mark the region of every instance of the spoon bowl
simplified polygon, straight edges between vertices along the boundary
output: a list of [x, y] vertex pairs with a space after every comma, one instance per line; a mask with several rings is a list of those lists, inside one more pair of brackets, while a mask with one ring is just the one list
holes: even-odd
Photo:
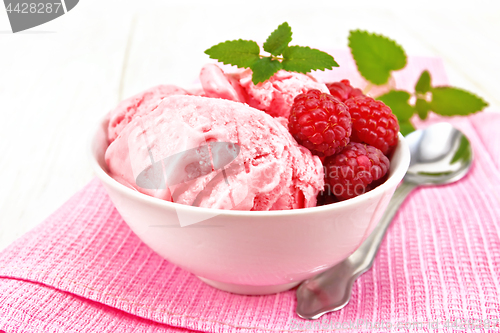
[[369, 236], [358, 249], [347, 258], [333, 267], [314, 277], [303, 282], [297, 290], [297, 304], [296, 313], [303, 319], [316, 319], [329, 312], [340, 310], [348, 304], [353, 283], [360, 275], [368, 270], [372, 265], [377, 252], [387, 230], [398, 209], [412, 190], [421, 185], [439, 185], [451, 183], [459, 180], [465, 176], [471, 167], [473, 159], [472, 149], [469, 141], [465, 135], [448, 123], [437, 123], [425, 129], [413, 132], [406, 136], [406, 140], [409, 146], [411, 159], [409, 168], [401, 184], [396, 190], [385, 212], [378, 224]]
[[410, 165], [404, 180], [413, 183], [420, 185], [438, 185], [450, 183], [461, 179], [468, 171], [472, 162], [472, 150], [469, 142], [465, 135], [448, 123], [437, 123], [424, 130], [419, 130], [411, 133], [406, 137], [410, 150], [411, 158]]

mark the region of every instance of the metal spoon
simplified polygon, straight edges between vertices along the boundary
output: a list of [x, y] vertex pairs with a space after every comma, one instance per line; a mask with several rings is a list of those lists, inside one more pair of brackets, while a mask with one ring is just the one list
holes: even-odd
[[339, 310], [348, 304], [353, 283], [358, 277], [372, 266], [376, 254], [387, 230], [398, 209], [412, 190], [421, 185], [438, 185], [454, 182], [464, 177], [471, 167], [473, 158], [470, 144], [468, 140], [463, 134], [448, 123], [437, 123], [423, 130], [419, 130], [407, 135], [406, 140], [410, 148], [411, 160], [409, 168], [402, 183], [396, 190], [382, 218], [371, 234], [355, 252], [346, 259], [328, 270], [302, 283], [296, 292], [297, 304], [296, 312], [303, 319], [317, 319], [326, 313]]

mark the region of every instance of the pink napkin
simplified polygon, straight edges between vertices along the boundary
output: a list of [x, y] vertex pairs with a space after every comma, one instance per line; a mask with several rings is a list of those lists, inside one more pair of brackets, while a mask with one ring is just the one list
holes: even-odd
[[[435, 328], [460, 331], [476, 329], [483, 332], [500, 325], [500, 161], [500, 114], [483, 113], [468, 117], [447, 119], [463, 131], [472, 143], [476, 159], [470, 175], [456, 184], [418, 189], [407, 200], [393, 222], [372, 268], [355, 282], [350, 304], [341, 311], [328, 314], [316, 321], [301, 320], [295, 313], [295, 290], [267, 296], [244, 296], [227, 293], [208, 286], [189, 273], [164, 260], [141, 242], [122, 220], [98, 180], [93, 180], [44, 222], [0, 253], [0, 330], [8, 332], [224, 332], [324, 332], [339, 329], [350, 331], [424, 330], [432, 332]], [[411, 58], [407, 73], [398, 77], [398, 87], [411, 89], [423, 68], [430, 68], [435, 82], [446, 83], [442, 63], [439, 59]], [[435, 116], [421, 127], [441, 119]]]

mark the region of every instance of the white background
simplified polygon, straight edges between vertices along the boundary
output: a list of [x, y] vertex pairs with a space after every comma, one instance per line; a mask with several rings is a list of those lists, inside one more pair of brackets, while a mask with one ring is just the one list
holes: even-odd
[[0, 250], [41, 221], [93, 178], [87, 151], [89, 138], [99, 119], [121, 99], [156, 84], [169, 83], [185, 86], [195, 81], [201, 67], [209, 58], [202, 52], [209, 47], [224, 40], [241, 38], [262, 41], [282, 22], [287, 21], [293, 29], [293, 44], [312, 46], [321, 49], [347, 49], [348, 30], [361, 29], [386, 35], [400, 43], [409, 55], [439, 56], [443, 58], [451, 84], [477, 93], [490, 103], [489, 111], [500, 110], [500, 5], [498, 0], [482, 1], [360, 1], [185, 1], [180, 2], [168, 1], [81, 0], [74, 9], [56, 20], [20, 33], [12, 34], [5, 9], [0, 7]]

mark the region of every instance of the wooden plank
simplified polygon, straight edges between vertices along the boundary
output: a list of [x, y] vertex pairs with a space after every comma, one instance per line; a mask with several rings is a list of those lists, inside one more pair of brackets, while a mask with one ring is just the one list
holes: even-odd
[[[104, 13], [96, 15], [94, 8], [83, 3], [69, 13], [32, 31], [16, 34], [0, 33], [0, 42], [3, 50], [0, 54], [0, 102], [1, 108], [0, 133], [0, 172], [2, 179], [0, 196], [0, 249], [40, 222], [93, 177], [87, 152], [90, 135], [97, 123], [118, 101], [119, 87], [123, 69], [122, 65], [132, 20], [132, 14], [118, 15], [111, 20]], [[2, 29], [7, 29], [6, 21], [1, 22]]]

